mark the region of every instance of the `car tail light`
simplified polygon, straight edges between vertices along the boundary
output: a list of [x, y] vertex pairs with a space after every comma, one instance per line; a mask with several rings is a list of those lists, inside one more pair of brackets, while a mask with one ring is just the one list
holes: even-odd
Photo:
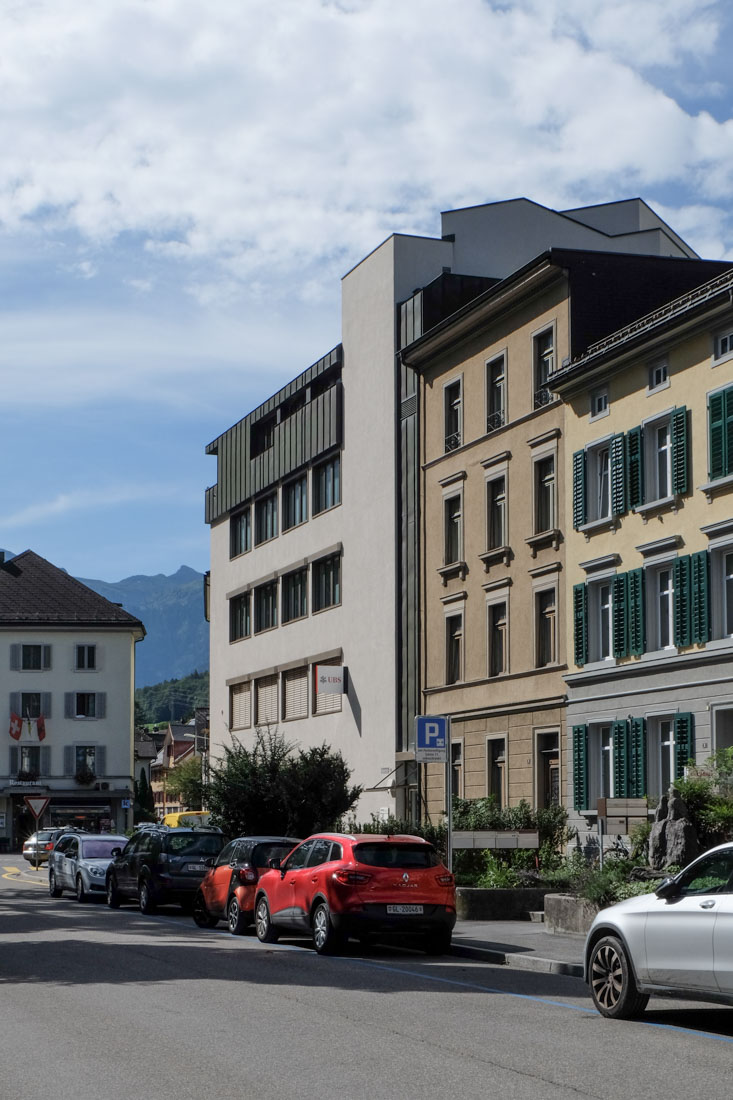
[[333, 877], [342, 884], [347, 885], [359, 885], [364, 884], [370, 880], [372, 876], [370, 874], [353, 871], [342, 870], [334, 872]]
[[437, 883], [442, 886], [449, 886], [453, 885], [454, 881], [454, 877], [450, 872], [445, 874], [437, 875], [436, 878]]
[[244, 866], [239, 869], [238, 873], [239, 881], [242, 883], [252, 883], [257, 882], [258, 878], [256, 869], [249, 866]]
[[45, 850], [49, 851], [53, 849], [53, 842], [49, 842], [45, 844]]

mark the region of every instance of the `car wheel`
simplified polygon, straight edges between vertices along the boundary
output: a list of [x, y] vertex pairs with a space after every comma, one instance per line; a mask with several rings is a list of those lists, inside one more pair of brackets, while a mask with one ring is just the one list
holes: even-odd
[[257, 903], [255, 913], [255, 926], [257, 938], [262, 942], [267, 943], [273, 943], [277, 942], [279, 934], [272, 924], [270, 914], [268, 902], [265, 897], [261, 897]]
[[58, 885], [54, 871], [52, 869], [49, 873], [49, 893], [51, 897], [56, 898], [60, 897], [62, 894], [62, 888]]
[[84, 903], [88, 900], [88, 896], [86, 892], [81, 874], [78, 874], [76, 878], [76, 898], [79, 903]]
[[244, 914], [240, 908], [237, 897], [234, 894], [229, 901], [227, 909], [227, 919], [230, 932], [233, 935], [244, 935], [247, 929], [249, 923]]
[[328, 906], [325, 902], [321, 902], [315, 908], [312, 918], [312, 932], [315, 949], [320, 954], [333, 954], [343, 947], [344, 937], [336, 931], [332, 923]]
[[119, 891], [114, 876], [109, 876], [106, 885], [106, 893], [107, 903], [110, 908], [116, 909], [120, 907], [121, 901]]
[[146, 915], [152, 915], [156, 910], [156, 904], [152, 892], [150, 883], [146, 878], [139, 883], [139, 907], [142, 913]]
[[425, 939], [424, 947], [427, 954], [433, 956], [438, 956], [446, 954], [450, 950], [452, 935], [450, 931], [440, 930], [442, 931], [430, 934]]
[[213, 917], [208, 910], [202, 893], [199, 889], [195, 897], [192, 910], [193, 919], [197, 926], [203, 928], [214, 928], [218, 922], [218, 918]]
[[593, 948], [589, 968], [591, 993], [594, 1004], [602, 1015], [616, 1019], [628, 1019], [638, 1015], [645, 1009], [649, 999], [648, 995], [641, 994], [637, 987], [626, 951], [620, 940], [612, 936], [606, 936], [599, 940]]

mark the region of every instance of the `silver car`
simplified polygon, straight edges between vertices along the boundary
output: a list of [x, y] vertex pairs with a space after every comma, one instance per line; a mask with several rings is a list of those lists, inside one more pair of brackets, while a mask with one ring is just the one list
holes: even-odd
[[585, 947], [585, 976], [598, 1012], [610, 1018], [631, 1018], [643, 1012], [652, 993], [672, 993], [684, 998], [733, 1005], [733, 843], [726, 843], [706, 852], [674, 877], [663, 880], [654, 893], [628, 899], [599, 912], [590, 928]]
[[124, 848], [128, 839], [125, 835], [111, 834], [67, 833], [60, 838], [49, 856], [49, 894], [55, 898], [59, 898], [64, 890], [74, 891], [78, 902], [84, 902], [94, 896], [104, 897], [106, 892], [105, 876], [114, 850]]

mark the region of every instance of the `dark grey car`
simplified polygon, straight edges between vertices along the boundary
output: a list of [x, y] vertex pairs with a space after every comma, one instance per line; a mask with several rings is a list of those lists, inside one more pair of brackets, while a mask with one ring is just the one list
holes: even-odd
[[177, 903], [186, 908], [190, 907], [202, 879], [224, 845], [225, 838], [220, 830], [212, 827], [170, 828], [163, 826], [152, 826], [138, 831], [113, 860], [106, 872], [106, 892], [108, 906], [116, 909], [124, 900], [137, 901], [142, 913], [153, 913], [158, 905]]

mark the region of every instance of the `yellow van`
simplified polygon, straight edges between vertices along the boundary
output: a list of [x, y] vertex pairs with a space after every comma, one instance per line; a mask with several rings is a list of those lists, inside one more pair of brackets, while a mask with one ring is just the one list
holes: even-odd
[[185, 827], [189, 827], [197, 825], [209, 825], [211, 814], [207, 811], [186, 811], [166, 814], [163, 819], [163, 824], [172, 828]]

